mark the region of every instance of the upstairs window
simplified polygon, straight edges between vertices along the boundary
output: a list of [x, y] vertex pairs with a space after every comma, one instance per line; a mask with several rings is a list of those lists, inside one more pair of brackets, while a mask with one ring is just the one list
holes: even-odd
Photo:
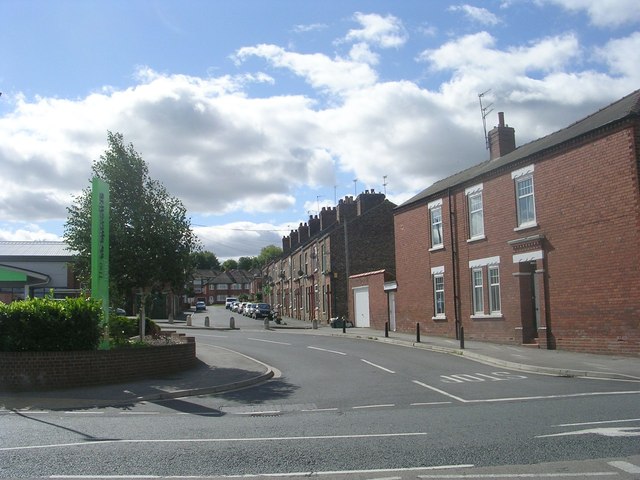
[[443, 245], [443, 233], [442, 210], [442, 202], [440, 201], [429, 203], [429, 210], [431, 229], [431, 248], [441, 248]]
[[469, 230], [469, 240], [484, 238], [484, 224], [482, 184], [469, 188], [465, 191], [467, 198]]
[[534, 192], [533, 174], [534, 168], [532, 165], [511, 173], [515, 183], [515, 187], [517, 214], [517, 222], [518, 228], [528, 227], [536, 225], [535, 199]]

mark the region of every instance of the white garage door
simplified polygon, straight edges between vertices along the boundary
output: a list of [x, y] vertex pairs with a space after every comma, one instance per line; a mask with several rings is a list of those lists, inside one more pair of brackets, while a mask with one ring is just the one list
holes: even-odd
[[370, 327], [369, 295], [369, 286], [364, 287], [358, 287], [353, 289], [354, 293], [355, 313], [355, 327]]

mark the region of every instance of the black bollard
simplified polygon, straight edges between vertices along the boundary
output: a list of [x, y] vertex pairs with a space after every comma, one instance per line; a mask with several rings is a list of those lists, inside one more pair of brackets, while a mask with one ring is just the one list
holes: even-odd
[[342, 317], [341, 317], [342, 319], [343, 333], [346, 333], [346, 319]]
[[416, 343], [420, 343], [421, 342], [420, 335], [420, 324], [418, 323], [416, 323]]
[[389, 322], [385, 322], [385, 338], [388, 338], [389, 336]]
[[464, 346], [464, 329], [461, 325], [460, 330], [460, 348], [462, 349], [466, 348]]

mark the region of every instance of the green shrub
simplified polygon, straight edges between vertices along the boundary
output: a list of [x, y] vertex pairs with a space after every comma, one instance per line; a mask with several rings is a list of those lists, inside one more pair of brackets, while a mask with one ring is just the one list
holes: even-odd
[[51, 298], [32, 298], [7, 304], [0, 304], [0, 351], [59, 351], [92, 350], [96, 349], [99, 343], [101, 332], [100, 322], [102, 314], [100, 304], [97, 300], [80, 298], [67, 298], [63, 300], [55, 300]]
[[[116, 315], [109, 315], [109, 337], [116, 346], [128, 344], [130, 338], [134, 337], [139, 335], [139, 318], [135, 317], [127, 317]], [[157, 324], [148, 318], [145, 318], [145, 329], [146, 335], [156, 335], [161, 331]]]

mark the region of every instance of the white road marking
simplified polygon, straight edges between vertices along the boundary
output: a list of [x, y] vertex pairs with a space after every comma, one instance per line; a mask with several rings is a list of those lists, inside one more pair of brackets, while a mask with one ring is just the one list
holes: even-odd
[[338, 408], [324, 408], [320, 409], [303, 409], [300, 411], [305, 412], [321, 412], [334, 411], [338, 411]]
[[448, 475], [418, 475], [417, 478], [426, 479], [474, 479], [487, 478], [491, 479], [502, 478], [512, 479], [523, 478], [532, 478], [536, 479], [547, 478], [581, 478], [588, 477], [611, 476], [617, 476], [618, 472], [585, 472], [581, 473], [528, 473], [494, 474], [470, 474]]
[[340, 355], [344, 355], [346, 356], [347, 354], [342, 352], [331, 350], [321, 348], [319, 347], [309, 346], [306, 348], [317, 350], [326, 352]]
[[611, 423], [617, 423], [636, 422], [640, 421], [640, 417], [635, 419], [624, 419], [614, 420], [600, 421], [590, 422], [574, 423], [554, 425], [556, 427], [567, 427], [574, 426], [595, 425]]
[[451, 404], [452, 402], [445, 401], [443, 402], [423, 402], [411, 403], [410, 406], [427, 406], [434, 405]]
[[278, 344], [282, 345], [291, 346], [291, 344], [289, 343], [274, 341], [261, 339], [248, 337], [247, 339], [255, 341], [263, 342], [267, 343]]
[[128, 411], [124, 411], [119, 413], [121, 414], [119, 415], [157, 415], [160, 413], [156, 411], [150, 412], [142, 411], [144, 412]]
[[595, 434], [610, 437], [640, 437], [640, 427], [631, 427], [627, 428], [621, 427], [611, 427], [607, 428], [599, 428], [587, 429], [575, 431], [558, 433], [557, 434], [539, 435], [534, 438], [542, 438], [566, 436], [571, 436], [589, 434]]
[[273, 410], [271, 411], [262, 411], [242, 412], [233, 412], [233, 414], [238, 415], [261, 415], [278, 414], [282, 412], [279, 410]]
[[82, 415], [86, 414], [99, 415], [106, 413], [102, 411], [67, 411], [64, 413], [69, 414], [75, 414]]
[[359, 409], [378, 408], [389, 407], [393, 407], [396, 405], [394, 404], [377, 404], [375, 405], [371, 405], [355, 406], [351, 408], [354, 409]]
[[627, 473], [635, 474], [640, 473], [640, 467], [631, 463], [623, 461], [612, 461], [607, 463], [613, 467], [621, 470]]
[[361, 361], [370, 365], [377, 368], [392, 374], [396, 373], [395, 372], [379, 365], [373, 363], [364, 359], [361, 359]]
[[82, 442], [78, 442], [57, 444], [37, 445], [10, 447], [0, 447], [0, 452], [5, 451], [30, 450], [56, 448], [64, 448], [74, 446], [82, 447], [85, 446], [98, 446], [112, 444], [144, 444], [142, 443], [156, 444], [169, 443], [167, 444], [186, 443], [232, 443], [255, 442], [291, 441], [312, 440], [362, 439], [426, 436], [428, 432], [406, 432], [404, 433], [357, 434], [351, 435], [328, 435], [306, 436], [278, 437], [258, 437], [236, 438], [169, 439], [129, 439], [107, 440], [91, 440]]
[[501, 398], [483, 399], [467, 400], [449, 393], [445, 391], [416, 380], [412, 380], [413, 383], [429, 389], [463, 403], [491, 403], [515, 401], [536, 400], [547, 399], [570, 398], [612, 395], [619, 395], [640, 394], [640, 391], [626, 391], [604, 392], [590, 392], [570, 394], [564, 394], [541, 396], [519, 397], [509, 397]]
[[[459, 465], [448, 465], [424, 467], [412, 467], [389, 469], [348, 470], [338, 471], [314, 471], [312, 476], [327, 476], [359, 474], [375, 474], [393, 472], [412, 472], [442, 470], [460, 468], [469, 468], [475, 466], [472, 464], [461, 464]], [[96, 479], [100, 478], [111, 479], [146, 478], [194, 479], [207, 479], [212, 477], [210, 475], [204, 476], [166, 476], [144, 475], [140, 476], [136, 475], [105, 475], [101, 476], [91, 475], [53, 475], [48, 478], [57, 479]], [[218, 476], [221, 478], [258, 478], [281, 477], [308, 477], [311, 472], [305, 472], [264, 473], [258, 474], [224, 475]]]
[[412, 382], [425, 388], [427, 388], [458, 401], [464, 403], [468, 403], [468, 401], [439, 389], [428, 385], [424, 383], [419, 381], [413, 380]]

